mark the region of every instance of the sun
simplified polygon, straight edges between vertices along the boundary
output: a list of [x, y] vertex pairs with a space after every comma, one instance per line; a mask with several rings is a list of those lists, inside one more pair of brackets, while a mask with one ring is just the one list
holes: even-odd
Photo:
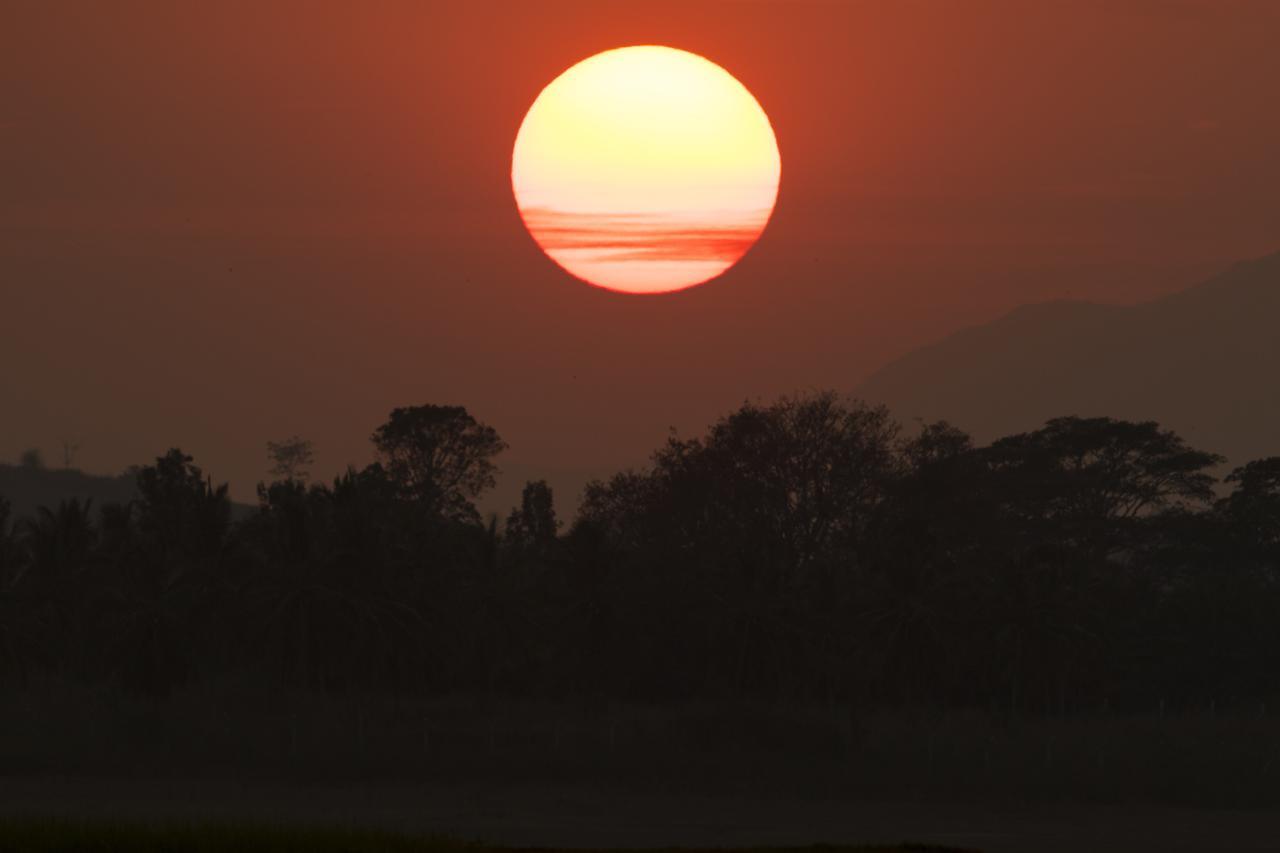
[[661, 46], [632, 46], [602, 52], [574, 65], [545, 87], [531, 106], [517, 134], [512, 161], [512, 186], [521, 218], [542, 250], [569, 273], [594, 285], [620, 292], [647, 294], [673, 292], [708, 281], [731, 268], [758, 239], [769, 220], [777, 198], [781, 165], [775, 134], [766, 113], [745, 86], [717, 64], [687, 51]]

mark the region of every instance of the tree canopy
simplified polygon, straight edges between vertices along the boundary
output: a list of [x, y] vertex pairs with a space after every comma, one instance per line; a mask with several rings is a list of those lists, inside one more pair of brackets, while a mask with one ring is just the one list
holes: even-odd
[[457, 521], [474, 520], [479, 517], [472, 501], [485, 490], [494, 486], [497, 469], [493, 459], [507, 447], [494, 429], [475, 420], [463, 407], [454, 406], [422, 405], [393, 409], [387, 422], [375, 431], [372, 437], [379, 459], [401, 496], [417, 502], [428, 517]]
[[530, 481], [504, 523], [482, 521], [475, 502], [494, 484], [502, 439], [460, 407], [426, 405], [396, 409], [372, 435], [375, 460], [322, 483], [305, 480], [298, 465], [282, 465], [259, 491], [259, 507], [233, 523], [226, 491], [177, 448], [136, 470], [137, 500], [100, 505], [70, 500], [15, 521], [0, 499], [0, 680], [17, 682], [45, 670], [163, 698], [182, 684], [244, 672], [300, 690], [588, 696], [613, 700], [724, 699], [842, 703], [859, 706], [1000, 707], [1036, 714], [1131, 704], [1269, 701], [1280, 689], [1280, 460], [1256, 459], [1217, 482], [1219, 459], [1154, 423], [1067, 416], [981, 447], [945, 421], [903, 430], [885, 411], [828, 392], [740, 405], [697, 436], [672, 436], [644, 466], [589, 485], [572, 523], [563, 526], [549, 484]]

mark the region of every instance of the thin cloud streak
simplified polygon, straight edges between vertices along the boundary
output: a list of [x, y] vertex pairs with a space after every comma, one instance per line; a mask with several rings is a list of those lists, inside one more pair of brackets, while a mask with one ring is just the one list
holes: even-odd
[[730, 264], [742, 256], [758, 238], [768, 219], [769, 211], [755, 211], [745, 216], [735, 215], [710, 221], [667, 214], [601, 214], [566, 212], [543, 207], [522, 210], [525, 222], [541, 246], [550, 253], [568, 250], [592, 250], [591, 260], [598, 262], [677, 261], [711, 261]]

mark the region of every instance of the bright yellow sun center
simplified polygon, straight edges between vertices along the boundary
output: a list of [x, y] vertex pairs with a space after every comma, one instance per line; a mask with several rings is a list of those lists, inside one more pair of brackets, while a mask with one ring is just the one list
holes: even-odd
[[692, 53], [660, 46], [638, 46], [606, 51], [574, 65], [549, 84], [533, 103], [517, 135], [512, 162], [512, 183], [519, 210], [533, 237], [548, 255], [570, 273], [600, 287], [632, 293], [660, 293], [683, 289], [719, 275], [738, 261], [762, 233], [776, 202], [781, 161], [770, 121], [751, 93], [722, 67]]

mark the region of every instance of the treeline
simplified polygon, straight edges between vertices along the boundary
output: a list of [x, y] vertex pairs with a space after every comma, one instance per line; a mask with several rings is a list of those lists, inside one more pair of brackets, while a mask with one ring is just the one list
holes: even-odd
[[0, 682], [12, 688], [48, 677], [112, 685], [159, 699], [190, 683], [238, 679], [318, 691], [438, 695], [457, 692], [630, 702], [737, 699], [876, 707], [991, 708], [1038, 715], [1094, 710], [1263, 705], [1280, 692], [1280, 457], [1251, 462], [1217, 483], [1221, 461], [1155, 424], [1070, 416], [981, 447], [944, 422], [906, 433], [882, 410], [820, 394], [739, 408], [697, 439], [671, 438], [646, 468], [589, 485], [573, 525], [560, 524], [546, 483], [531, 482], [505, 523], [482, 519], [473, 501], [494, 483], [501, 437], [458, 407], [398, 408], [372, 436], [377, 462], [323, 484], [308, 484], [306, 442], [272, 444], [276, 481], [259, 487], [259, 508], [233, 524], [228, 495], [177, 449], [136, 471], [137, 500], [98, 507], [73, 499], [16, 523], [0, 501]]

